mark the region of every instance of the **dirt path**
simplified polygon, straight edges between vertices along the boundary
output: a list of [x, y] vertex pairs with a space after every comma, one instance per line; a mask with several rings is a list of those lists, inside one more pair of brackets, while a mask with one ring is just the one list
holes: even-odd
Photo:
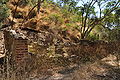
[[102, 59], [102, 60], [94, 62], [95, 63], [89, 63], [77, 65], [73, 65], [58, 71], [56, 73], [52, 73], [54, 74], [50, 76], [50, 75], [43, 76], [38, 78], [32, 78], [29, 80], [120, 80], [120, 68], [118, 66], [118, 62], [115, 60], [117, 59], [116, 56], [112, 55], [110, 55], [107, 57]]

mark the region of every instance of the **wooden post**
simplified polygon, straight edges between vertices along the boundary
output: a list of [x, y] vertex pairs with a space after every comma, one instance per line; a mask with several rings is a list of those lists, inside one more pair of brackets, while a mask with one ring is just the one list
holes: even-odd
[[7, 71], [6, 69], [7, 75], [7, 80], [9, 80], [9, 51], [8, 54], [6, 55], [6, 59]]

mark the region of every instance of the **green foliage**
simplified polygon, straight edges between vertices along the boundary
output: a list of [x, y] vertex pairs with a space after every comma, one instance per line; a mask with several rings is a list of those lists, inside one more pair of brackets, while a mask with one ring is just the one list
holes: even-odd
[[[26, 0], [27, 3], [31, 6], [37, 5], [36, 4], [38, 0]], [[23, 0], [23, 1], [24, 1], [25, 0]]]
[[118, 29], [114, 29], [110, 31], [109, 30], [109, 35], [108, 40], [111, 41], [120, 41], [120, 30]]
[[107, 3], [106, 7], [108, 8], [113, 7], [116, 3], [116, 1], [115, 0], [111, 0], [111, 1]]
[[1, 28], [3, 24], [0, 22], [0, 28]]
[[[81, 1], [82, 5], [82, 7], [80, 4], [79, 8], [81, 8], [77, 11], [79, 12], [79, 11], [81, 12], [80, 16], [82, 16], [81, 24], [83, 24], [79, 27], [81, 27], [81, 38], [83, 39], [87, 38], [91, 31], [97, 26], [101, 24], [105, 26], [106, 26], [106, 24], [112, 24], [113, 27], [113, 25], [116, 26], [116, 23], [117, 22], [118, 23], [117, 21], [119, 21], [120, 22], [118, 19], [115, 23], [115, 20], [117, 18], [112, 18], [116, 16], [112, 15], [111, 15], [113, 11], [117, 10], [118, 9], [119, 9], [120, 2], [117, 0], [109, 0], [111, 1], [107, 0], [96, 0], [98, 1], [92, 0], [93, 1], [86, 0], [88, 1]], [[95, 5], [98, 4], [97, 6]], [[105, 21], [107, 20], [108, 22]], [[97, 12], [96, 10], [97, 8]], [[104, 22], [105, 24], [103, 24]], [[98, 15], [100, 16], [97, 16]]]
[[81, 20], [81, 16], [77, 14], [73, 15], [71, 15], [70, 20], [71, 22], [75, 23], [76, 22], [80, 22]]
[[64, 9], [61, 10], [62, 16], [64, 18], [70, 18], [70, 12], [68, 10]]
[[0, 0], [0, 28], [2, 25], [3, 20], [9, 16], [9, 9], [6, 4], [7, 1], [8, 3], [8, 0]]
[[71, 27], [73, 25], [71, 23], [67, 23], [66, 25], [67, 27]]
[[97, 34], [91, 33], [88, 35], [88, 39], [91, 40], [98, 40], [99, 38], [99, 36]]
[[7, 4], [1, 3], [4, 1], [0, 2], [0, 22], [2, 22], [2, 20], [9, 16], [8, 12], [9, 8], [5, 5]]
[[43, 8], [47, 8], [49, 4], [47, 1], [44, 1], [43, 5], [42, 6]]
[[47, 19], [51, 22], [54, 22], [56, 26], [57, 25], [61, 25], [63, 23], [63, 19], [59, 14], [53, 13], [55, 14], [50, 14]]
[[104, 20], [104, 25], [108, 26], [107, 27], [112, 29], [117, 28], [119, 29], [120, 27], [120, 18], [119, 13], [120, 15], [119, 8], [117, 11], [116, 9], [114, 13], [111, 13], [107, 16], [106, 17]]
[[[119, 0], [90, 0], [92, 1], [88, 0], [84, 1], [78, 0], [56, 0], [56, 2], [53, 0], [44, 0], [44, 4], [40, 6], [44, 8], [44, 9], [48, 9], [47, 13], [45, 13], [45, 17], [44, 15], [44, 11], [42, 14], [44, 17], [44, 20], [48, 21], [48, 23], [54, 23], [52, 25], [66, 27], [68, 27], [64, 29], [71, 29], [77, 26], [77, 29], [80, 33], [82, 38], [84, 39], [88, 37], [95, 38], [94, 35], [91, 35], [90, 32], [92, 32], [93, 29], [95, 29], [95, 27], [99, 27], [103, 26], [106, 27], [106, 26], [110, 28], [115, 28], [119, 29], [120, 25], [120, 15], [119, 17], [120, 11], [120, 4]], [[6, 2], [10, 1], [8, 0], [0, 0], [0, 21], [2, 22], [5, 18], [9, 16], [9, 10], [6, 5]], [[20, 4], [24, 6], [28, 5], [33, 6], [37, 4], [38, 2], [38, 0], [20, 0]], [[48, 12], [51, 11], [51, 13]], [[79, 1], [79, 5], [78, 3]], [[96, 10], [97, 8], [97, 12]], [[79, 29], [78, 27], [79, 25]], [[112, 13], [113, 12], [115, 13]], [[101, 26], [98, 26], [99, 25]]]
[[0, 0], [0, 4], [6, 4], [6, 2], [10, 1], [8, 0]]
[[63, 30], [61, 31], [65, 31], [69, 30], [65, 27], [61, 29]]

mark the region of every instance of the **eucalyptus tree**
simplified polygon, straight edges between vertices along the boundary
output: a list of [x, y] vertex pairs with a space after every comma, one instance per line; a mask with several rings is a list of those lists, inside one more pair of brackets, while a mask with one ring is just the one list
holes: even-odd
[[79, 12], [80, 10], [81, 14], [80, 14], [82, 19], [81, 21], [81, 25], [76, 29], [80, 31], [81, 35], [81, 39], [86, 39], [89, 34], [97, 25], [101, 25], [103, 26], [102, 22], [103, 23], [106, 19], [106, 17], [108, 17], [111, 13], [115, 11], [119, 8], [120, 8], [120, 0], [88, 0], [82, 1], [84, 0], [79, 0], [79, 4], [78, 5], [80, 8]]

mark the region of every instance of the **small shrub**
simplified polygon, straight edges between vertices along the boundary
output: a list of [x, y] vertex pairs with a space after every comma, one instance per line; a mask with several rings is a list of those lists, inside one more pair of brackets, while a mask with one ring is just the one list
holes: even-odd
[[70, 16], [71, 16], [69, 11], [64, 9], [61, 10], [62, 16], [64, 18], [70, 18]]
[[4, 4], [0, 3], [0, 22], [4, 20], [3, 19], [7, 18], [9, 15], [9, 8]]
[[68, 27], [71, 27], [73, 25], [70, 23], [64, 24]]
[[100, 37], [96, 34], [91, 33], [88, 37], [89, 40], [98, 40], [99, 38]]
[[50, 14], [49, 16], [44, 18], [44, 20], [48, 21], [52, 23], [53, 21], [55, 24], [56, 25], [61, 25], [63, 22], [63, 18], [58, 14]]

